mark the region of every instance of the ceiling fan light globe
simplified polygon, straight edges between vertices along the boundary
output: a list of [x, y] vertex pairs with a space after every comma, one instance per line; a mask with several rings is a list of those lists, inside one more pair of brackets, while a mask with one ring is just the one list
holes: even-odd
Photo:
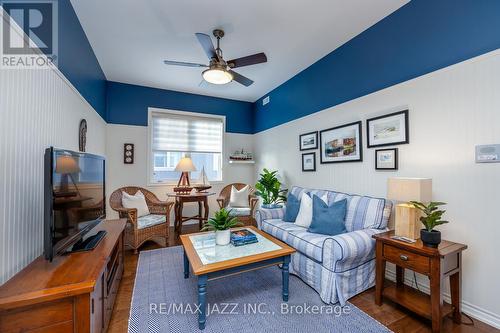
[[208, 69], [204, 71], [203, 70], [202, 76], [204, 80], [210, 83], [215, 84], [220, 84], [218, 85], [226, 84], [232, 81], [233, 80], [233, 76], [228, 71], [221, 69], [216, 69], [218, 68], [214, 69]]

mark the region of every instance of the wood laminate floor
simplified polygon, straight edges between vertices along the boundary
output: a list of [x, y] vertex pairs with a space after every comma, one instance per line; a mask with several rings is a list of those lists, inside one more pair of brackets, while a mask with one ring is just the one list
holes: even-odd
[[[413, 314], [405, 309], [389, 301], [384, 301], [383, 305], [379, 307], [374, 302], [374, 288], [356, 296], [349, 301], [374, 318], [395, 332], [408, 333], [424, 333], [431, 332], [430, 326], [430, 322]], [[137, 264], [138, 255], [134, 255], [133, 251], [127, 250], [125, 253], [125, 271], [118, 292], [110, 324], [108, 329], [108, 333], [123, 333], [127, 332], [129, 314], [134, 283]], [[451, 319], [445, 318], [443, 332], [462, 333], [486, 333], [495, 332], [500, 333], [500, 331], [475, 319], [473, 326], [454, 324]], [[198, 225], [185, 225], [182, 233], [198, 232]], [[173, 228], [170, 229], [170, 246], [180, 245], [179, 239], [174, 236]], [[148, 250], [160, 247], [156, 243], [148, 242], [140, 250]], [[463, 321], [468, 323], [469, 319], [463, 316]]]

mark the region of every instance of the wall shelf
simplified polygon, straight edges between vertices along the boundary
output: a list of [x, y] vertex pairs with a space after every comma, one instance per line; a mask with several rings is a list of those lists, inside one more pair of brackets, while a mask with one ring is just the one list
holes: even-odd
[[253, 160], [229, 160], [229, 164], [255, 164], [255, 161]]

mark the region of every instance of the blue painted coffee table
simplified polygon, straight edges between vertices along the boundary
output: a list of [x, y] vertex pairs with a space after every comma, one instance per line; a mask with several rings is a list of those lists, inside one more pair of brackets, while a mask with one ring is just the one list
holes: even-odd
[[295, 252], [293, 248], [254, 227], [250, 226], [236, 229], [246, 229], [256, 234], [258, 242], [251, 244], [236, 247], [232, 245], [220, 246], [215, 244], [215, 233], [207, 232], [183, 235], [180, 236], [184, 251], [184, 277], [189, 279], [190, 265], [194, 275], [198, 277], [198, 303], [200, 311], [198, 321], [200, 329], [204, 329], [206, 321], [206, 298], [208, 281], [261, 268], [282, 264], [282, 299], [286, 302], [289, 296], [289, 266], [291, 254]]

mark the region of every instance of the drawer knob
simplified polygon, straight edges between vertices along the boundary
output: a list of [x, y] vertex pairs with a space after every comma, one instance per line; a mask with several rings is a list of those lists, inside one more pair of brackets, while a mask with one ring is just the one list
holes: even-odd
[[408, 261], [408, 256], [404, 255], [400, 255], [400, 259], [404, 261]]

